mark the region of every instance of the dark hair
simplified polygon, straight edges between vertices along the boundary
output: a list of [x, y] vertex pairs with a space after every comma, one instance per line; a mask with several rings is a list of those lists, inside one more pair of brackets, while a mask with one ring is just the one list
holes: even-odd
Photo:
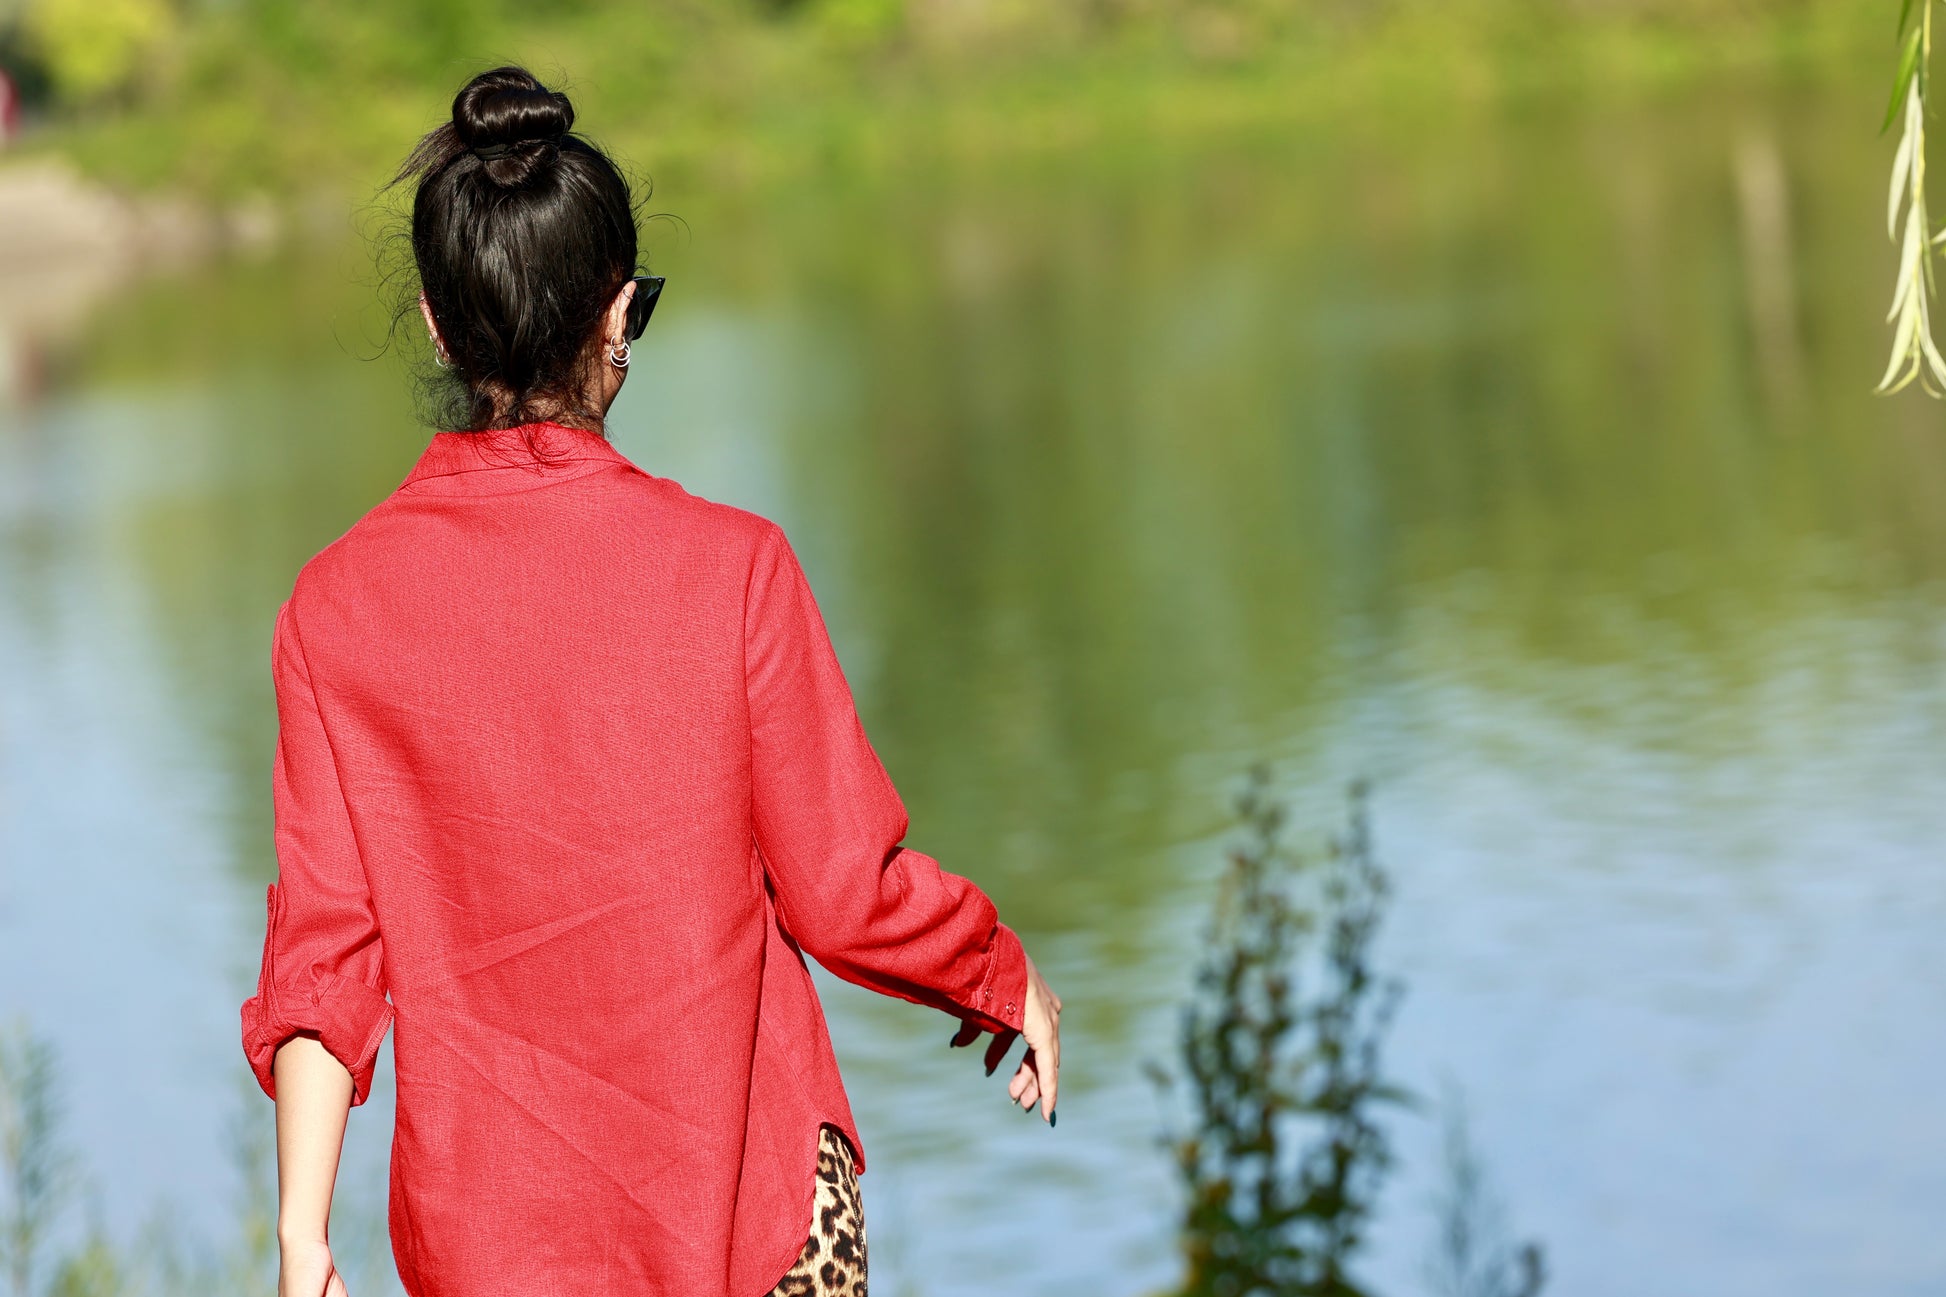
[[[638, 265], [637, 203], [622, 172], [599, 148], [571, 131], [575, 114], [567, 95], [550, 90], [523, 68], [507, 66], [479, 74], [453, 100], [451, 121], [426, 134], [391, 183], [417, 178], [409, 231], [418, 284], [436, 321], [450, 366], [436, 418], [446, 428], [475, 431], [571, 417], [599, 424], [600, 412], [584, 408], [584, 397], [599, 351], [599, 328], [606, 310]], [[402, 310], [416, 310], [416, 293]]]

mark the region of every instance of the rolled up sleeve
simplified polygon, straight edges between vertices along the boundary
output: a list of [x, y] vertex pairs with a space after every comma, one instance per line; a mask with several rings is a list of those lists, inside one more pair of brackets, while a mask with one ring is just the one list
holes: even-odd
[[394, 1017], [384, 977], [383, 948], [365, 872], [290, 602], [277, 616], [272, 653], [279, 731], [272, 772], [274, 836], [279, 878], [266, 889], [266, 928], [256, 991], [241, 1008], [243, 1050], [263, 1091], [276, 1098], [272, 1059], [283, 1042], [298, 1034], [311, 1034], [352, 1074], [354, 1107], [367, 1099], [381, 1042]]
[[784, 928], [803, 950], [840, 977], [882, 993], [926, 1004], [993, 1030], [1021, 1029], [1027, 975], [1022, 944], [984, 892], [968, 879], [942, 870], [933, 858], [903, 844], [909, 823], [905, 809], [864, 731], [809, 585], [782, 531], [772, 525], [756, 548], [746, 603], [746, 676], [750, 717], [754, 832]]

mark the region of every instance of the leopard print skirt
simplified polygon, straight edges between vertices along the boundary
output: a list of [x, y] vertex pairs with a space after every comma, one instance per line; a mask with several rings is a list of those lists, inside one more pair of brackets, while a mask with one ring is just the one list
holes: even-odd
[[769, 1297], [867, 1297], [867, 1262], [865, 1226], [853, 1155], [848, 1141], [831, 1125], [821, 1126], [813, 1214], [810, 1231], [799, 1259], [776, 1286]]

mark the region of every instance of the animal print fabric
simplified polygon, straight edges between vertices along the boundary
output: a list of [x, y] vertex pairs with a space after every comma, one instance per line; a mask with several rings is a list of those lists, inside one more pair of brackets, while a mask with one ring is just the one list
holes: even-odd
[[830, 1125], [821, 1126], [813, 1215], [810, 1232], [799, 1259], [772, 1291], [771, 1297], [867, 1297], [867, 1258], [865, 1225], [853, 1156], [848, 1142]]

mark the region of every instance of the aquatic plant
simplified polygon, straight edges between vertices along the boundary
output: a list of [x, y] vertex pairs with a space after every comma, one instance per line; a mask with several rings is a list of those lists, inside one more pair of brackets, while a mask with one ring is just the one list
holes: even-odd
[[[1301, 857], [1284, 844], [1285, 808], [1270, 794], [1268, 772], [1258, 769], [1236, 801], [1244, 839], [1230, 851], [1193, 997], [1183, 1012], [1180, 1041], [1182, 1081], [1191, 1115], [1191, 1129], [1168, 1139], [1187, 1198], [1180, 1236], [1187, 1266], [1183, 1297], [1247, 1297], [1256, 1293], [1303, 1297], [1367, 1297], [1348, 1269], [1361, 1244], [1392, 1152], [1376, 1110], [1409, 1097], [1384, 1076], [1380, 1052], [1402, 985], [1372, 969], [1372, 944], [1387, 900], [1387, 878], [1374, 856], [1363, 786], [1352, 789], [1349, 828], [1318, 858]], [[1157, 1068], [1159, 1082], [1178, 1089], [1176, 1077]]]
[[1427, 1266], [1427, 1280], [1437, 1297], [1537, 1297], [1546, 1283], [1545, 1253], [1537, 1242], [1512, 1242], [1503, 1205], [1488, 1185], [1485, 1169], [1471, 1139], [1463, 1099], [1457, 1087], [1449, 1086], [1443, 1107], [1443, 1182], [1433, 1204], [1438, 1222], [1437, 1243]]
[[90, 1233], [81, 1247], [63, 1259], [47, 1289], [48, 1297], [125, 1297], [135, 1288], [122, 1255], [105, 1233], [97, 1229]]
[[[1374, 1297], [1350, 1272], [1395, 1154], [1378, 1114], [1386, 1106], [1417, 1107], [1415, 1096], [1387, 1078], [1381, 1054], [1404, 983], [1374, 968], [1373, 944], [1391, 894], [1388, 876], [1375, 857], [1365, 786], [1350, 789], [1348, 826], [1321, 854], [1300, 855], [1285, 840], [1286, 809], [1271, 793], [1269, 771], [1259, 766], [1235, 800], [1242, 838], [1230, 851], [1179, 1039], [1180, 1074], [1152, 1064], [1151, 1075], [1166, 1091], [1186, 1091], [1189, 1129], [1164, 1136], [1186, 1193], [1180, 1235], [1187, 1272], [1177, 1297]], [[1425, 1276], [1438, 1297], [1538, 1297], [1546, 1283], [1545, 1255], [1538, 1242], [1511, 1242], [1504, 1206], [1489, 1190], [1457, 1089], [1449, 1084], [1444, 1105], [1442, 1182], [1433, 1204], [1438, 1231]]]
[[0, 1038], [0, 1178], [4, 1183], [4, 1201], [0, 1201], [0, 1274], [4, 1274], [12, 1297], [32, 1297], [51, 1232], [76, 1184], [74, 1160], [60, 1142], [55, 1056], [51, 1045], [29, 1032], [24, 1023], [14, 1023]]
[[1933, 340], [1930, 310], [1936, 287], [1933, 266], [1937, 246], [1946, 239], [1946, 229], [1935, 234], [1929, 218], [1925, 192], [1925, 120], [1927, 115], [1933, 0], [1918, 0], [1918, 22], [1912, 23], [1916, 0], [1903, 0], [1898, 27], [1902, 45], [1893, 90], [1882, 131], [1903, 117], [1903, 130], [1893, 162], [1887, 211], [1888, 235], [1901, 247], [1894, 296], [1888, 318], [1895, 327], [1890, 361], [1877, 390], [1894, 393], [1917, 379], [1923, 389], [1934, 396], [1946, 394], [1946, 363]]
[[[207, 1297], [272, 1291], [276, 1285], [274, 1120], [268, 1120], [248, 1072], [237, 1082], [241, 1101], [230, 1129], [230, 1154], [241, 1184], [236, 1237], [219, 1251], [194, 1243], [173, 1202], [157, 1203], [136, 1237], [125, 1245], [111, 1234], [94, 1209], [84, 1224], [70, 1220], [85, 1180], [80, 1162], [61, 1137], [59, 1061], [52, 1043], [19, 1021], [0, 1034], [0, 1293], [4, 1297]], [[363, 1264], [366, 1280], [358, 1291], [396, 1290], [368, 1247], [347, 1249], [347, 1260]], [[355, 1241], [368, 1244], [375, 1231], [356, 1209], [347, 1213]]]

